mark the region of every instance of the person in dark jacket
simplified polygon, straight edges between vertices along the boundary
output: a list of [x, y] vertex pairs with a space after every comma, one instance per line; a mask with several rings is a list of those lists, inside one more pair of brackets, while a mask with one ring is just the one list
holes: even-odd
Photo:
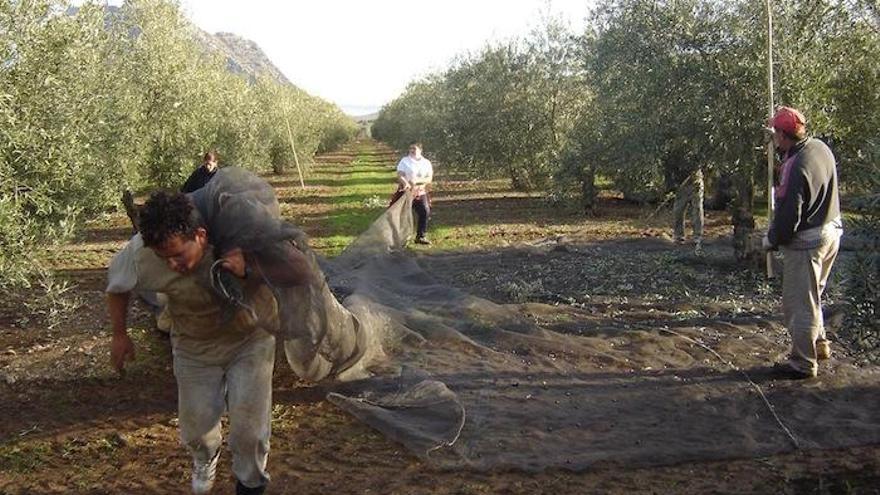
[[181, 188], [181, 192], [186, 193], [190, 193], [203, 187], [210, 181], [218, 169], [218, 157], [216, 151], [207, 151], [203, 157], [203, 162], [189, 177]]
[[777, 364], [774, 368], [775, 374], [785, 378], [800, 379], [816, 377], [818, 369], [818, 360], [830, 358], [830, 343], [826, 337], [821, 307], [821, 297], [838, 252], [842, 231], [836, 162], [831, 150], [824, 142], [806, 135], [806, 120], [799, 111], [788, 107], [780, 107], [771, 120], [774, 143], [784, 157], [775, 197], [776, 201], [773, 220], [763, 241], [763, 248], [770, 250], [781, 248], [784, 256], [783, 285], [783, 302], [784, 321], [792, 340], [792, 348], [787, 362]]

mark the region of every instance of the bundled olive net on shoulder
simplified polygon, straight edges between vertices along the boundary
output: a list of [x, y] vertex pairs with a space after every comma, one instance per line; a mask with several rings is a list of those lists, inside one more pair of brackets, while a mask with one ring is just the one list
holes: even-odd
[[[764, 387], [769, 405], [736, 368], [738, 358], [779, 346], [763, 321], [701, 322], [699, 326], [682, 325], [667, 333], [648, 326], [624, 331], [606, 328], [585, 312], [577, 316], [579, 328], [563, 334], [540, 326], [535, 319], [561, 321], [573, 315], [550, 305], [500, 305], [449, 286], [425, 271], [416, 256], [402, 248], [412, 233], [411, 198], [404, 196], [384, 213], [339, 257], [318, 262], [299, 231], [279, 219], [274, 196], [238, 194], [226, 189], [228, 176], [239, 186], [245, 181], [226, 169], [217, 174], [208, 195], [217, 201], [207, 215], [211, 229], [227, 229], [220, 237], [235, 245], [247, 246], [251, 235], [268, 239], [253, 244], [258, 256], [271, 256], [270, 242], [293, 242], [325, 276], [307, 288], [275, 290], [283, 320], [281, 335], [290, 365], [304, 378], [348, 380], [328, 400], [434, 464], [453, 467], [542, 469], [549, 468], [583, 469], [589, 466], [616, 464], [639, 466], [758, 456], [804, 448], [831, 448], [880, 442], [880, 404], [876, 399], [876, 379], [847, 366], [839, 366], [815, 388], [788, 386]], [[467, 262], [466, 255], [448, 255], [445, 263]], [[714, 354], [698, 344], [708, 341]], [[241, 220], [250, 225], [231, 228]]]
[[278, 303], [280, 322], [279, 332], [289, 364], [297, 375], [306, 380], [315, 381], [355, 374], [362, 370], [361, 363], [368, 350], [367, 336], [364, 328], [354, 316], [338, 302], [331, 292], [322, 273], [315, 255], [308, 245], [307, 237], [302, 231], [280, 217], [280, 209], [272, 187], [264, 180], [246, 170], [230, 167], [218, 171], [213, 180], [193, 195], [193, 199], [207, 226], [211, 242], [219, 254], [234, 248], [241, 248], [257, 267], [274, 267], [282, 270], [289, 261], [291, 250], [297, 250], [304, 255], [312, 275], [310, 282], [300, 285], [286, 286], [278, 283], [261, 268], [256, 273], [272, 290]]

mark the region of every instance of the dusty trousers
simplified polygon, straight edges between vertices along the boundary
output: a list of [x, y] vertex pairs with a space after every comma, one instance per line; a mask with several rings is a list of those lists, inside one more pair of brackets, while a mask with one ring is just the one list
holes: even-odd
[[267, 484], [269, 479], [266, 469], [271, 423], [272, 376], [275, 356], [275, 337], [261, 332], [242, 344], [224, 363], [206, 363], [176, 351], [174, 355], [174, 372], [178, 385], [178, 409], [181, 440], [190, 451], [196, 464], [202, 465], [210, 461], [217, 453], [222, 443], [221, 416], [227, 410], [229, 418], [229, 449], [232, 453], [232, 470], [237, 480], [247, 487], [254, 488]]
[[817, 247], [809, 249], [794, 249], [782, 246], [784, 261], [782, 302], [785, 325], [791, 335], [792, 347], [789, 359], [790, 365], [795, 369], [815, 376], [818, 370], [817, 355], [817, 345], [828, 346], [821, 307], [821, 297], [839, 249], [840, 237], [824, 238]]
[[702, 171], [697, 171], [690, 176], [676, 191], [673, 207], [673, 236], [676, 241], [682, 241], [685, 237], [685, 218], [688, 207], [690, 207], [692, 225], [694, 240], [699, 243], [702, 239], [703, 233], [704, 211], [703, 203], [704, 197], [704, 185]]

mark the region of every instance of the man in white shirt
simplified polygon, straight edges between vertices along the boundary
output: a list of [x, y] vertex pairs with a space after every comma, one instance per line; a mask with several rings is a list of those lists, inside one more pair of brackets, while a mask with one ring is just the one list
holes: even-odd
[[399, 190], [403, 191], [412, 190], [413, 198], [413, 207], [418, 219], [416, 243], [427, 245], [431, 243], [425, 238], [430, 210], [430, 200], [427, 187], [432, 181], [433, 175], [433, 170], [431, 162], [422, 156], [422, 145], [419, 141], [409, 145], [408, 155], [401, 159], [397, 167]]

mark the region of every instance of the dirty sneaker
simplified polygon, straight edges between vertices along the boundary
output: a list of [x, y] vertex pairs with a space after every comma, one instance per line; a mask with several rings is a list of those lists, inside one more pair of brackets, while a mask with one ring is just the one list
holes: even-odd
[[195, 495], [203, 495], [209, 493], [213, 486], [220, 453], [219, 447], [211, 460], [205, 463], [194, 460], [192, 475], [192, 490]]
[[790, 364], [786, 362], [781, 362], [775, 364], [769, 368], [769, 378], [777, 380], [802, 380], [815, 378], [817, 374], [804, 371], [802, 371], [795, 368]]
[[239, 481], [237, 481], [236, 486], [236, 495], [260, 495], [264, 494], [266, 487], [265, 485], [257, 487], [251, 488], [246, 486]]
[[424, 237], [418, 237], [415, 242], [418, 244], [426, 245], [430, 245], [432, 243]]

